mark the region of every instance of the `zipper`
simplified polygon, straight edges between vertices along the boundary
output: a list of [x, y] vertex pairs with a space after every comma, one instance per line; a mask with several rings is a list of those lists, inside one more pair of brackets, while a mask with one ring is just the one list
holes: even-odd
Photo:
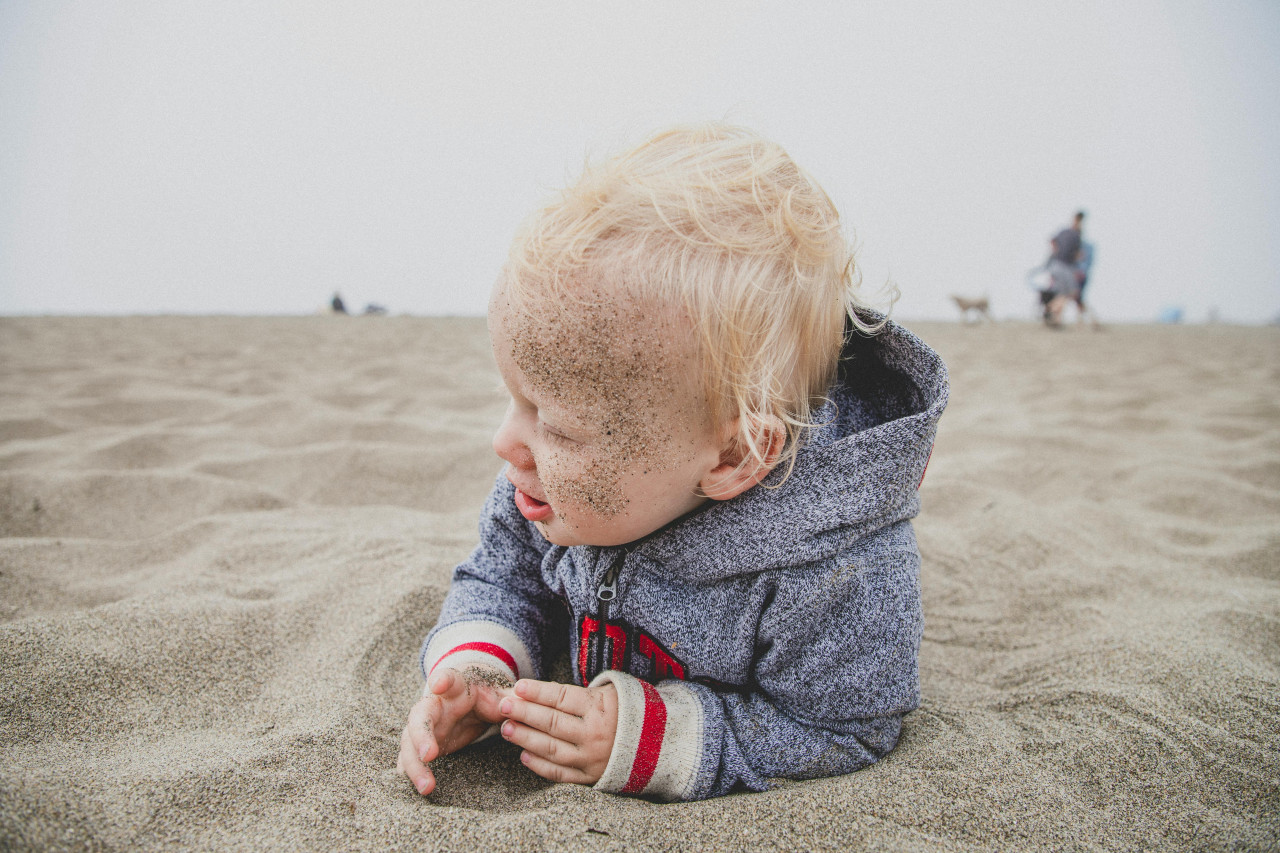
[[596, 591], [597, 605], [597, 627], [596, 646], [593, 656], [591, 678], [603, 671], [607, 621], [610, 613], [610, 604], [617, 596], [617, 580], [628, 551], [623, 551], [605, 574]]

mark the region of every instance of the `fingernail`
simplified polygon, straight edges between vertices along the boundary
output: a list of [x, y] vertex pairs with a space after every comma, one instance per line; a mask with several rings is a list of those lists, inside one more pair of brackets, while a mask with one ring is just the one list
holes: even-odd
[[499, 712], [505, 715], [512, 713], [513, 708], [513, 700], [506, 698], [499, 703]]
[[429, 779], [425, 777], [417, 780], [416, 787], [420, 795], [425, 795], [428, 787]]
[[501, 733], [504, 738], [508, 738], [514, 733], [514, 726], [509, 720], [501, 725]]

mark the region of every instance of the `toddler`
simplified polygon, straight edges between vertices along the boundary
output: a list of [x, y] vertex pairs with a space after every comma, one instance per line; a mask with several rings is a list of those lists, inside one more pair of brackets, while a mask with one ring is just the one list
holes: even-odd
[[[667, 131], [584, 175], [521, 230], [490, 300], [489, 327], [496, 363], [512, 400], [493, 447], [506, 464], [482, 512], [479, 547], [454, 572], [451, 588], [420, 656], [427, 686], [403, 733], [398, 767], [424, 795], [437, 785], [429, 763], [493, 731], [521, 748], [524, 765], [544, 778], [662, 799], [687, 800], [767, 788], [774, 778], [805, 779], [852, 772], [888, 754], [899, 738], [903, 715], [918, 706], [919, 556], [910, 521], [948, 388], [943, 362], [914, 336], [867, 309], [858, 292], [851, 253], [829, 198], [778, 146], [742, 129], [715, 124]], [[574, 684], [541, 681], [566, 646]]]

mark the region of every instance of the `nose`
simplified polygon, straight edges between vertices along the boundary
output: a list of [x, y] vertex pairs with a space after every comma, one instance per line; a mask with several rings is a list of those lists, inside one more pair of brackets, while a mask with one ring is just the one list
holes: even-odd
[[497, 455], [516, 469], [531, 470], [535, 467], [533, 457], [523, 437], [519, 419], [513, 405], [509, 408], [503, 421], [493, 438], [493, 449]]

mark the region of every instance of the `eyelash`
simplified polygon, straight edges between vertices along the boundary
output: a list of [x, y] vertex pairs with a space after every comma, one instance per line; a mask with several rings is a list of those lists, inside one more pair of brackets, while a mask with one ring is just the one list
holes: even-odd
[[564, 435], [553, 430], [544, 424], [542, 427], [544, 433], [556, 442], [558, 443], [569, 444], [575, 443], [573, 440]]

